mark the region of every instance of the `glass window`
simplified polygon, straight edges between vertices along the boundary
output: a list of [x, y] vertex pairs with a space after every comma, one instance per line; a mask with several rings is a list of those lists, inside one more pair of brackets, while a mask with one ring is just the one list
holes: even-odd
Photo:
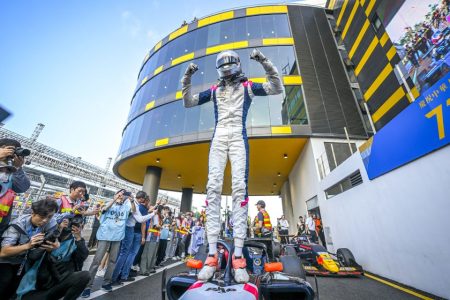
[[261, 16], [253, 16], [255, 17], [250, 17], [246, 18], [247, 20], [247, 38], [248, 40], [257, 39], [261, 38], [262, 35], [261, 30], [262, 27], [261, 22]]
[[304, 124], [308, 124], [305, 105], [303, 97], [302, 90], [301, 86], [285, 86], [285, 98], [283, 104], [283, 109], [286, 111], [289, 118], [289, 124], [298, 124], [302, 125]]
[[194, 133], [198, 131], [198, 122], [200, 115], [200, 106], [194, 106], [196, 107], [187, 108], [185, 112], [184, 127], [184, 134]]
[[234, 25], [233, 27], [234, 20], [230, 20], [228, 21], [220, 22], [220, 44], [230, 43], [231, 42], [236, 41], [234, 38]]
[[269, 15], [265, 16], [261, 16], [261, 24], [262, 38], [275, 38], [276, 36], [276, 34], [274, 26], [274, 20], [273, 15]]
[[270, 119], [270, 124], [271, 126], [278, 125], [289, 124], [285, 121], [287, 121], [287, 117], [286, 117], [282, 114], [285, 113], [282, 108], [283, 93], [279, 95], [272, 95], [268, 96], [269, 111]]
[[205, 49], [207, 46], [208, 31], [208, 27], [203, 27], [194, 31], [195, 35], [195, 50]]
[[268, 96], [262, 96], [260, 97], [255, 97], [253, 100], [249, 110], [249, 115], [247, 118], [247, 125], [254, 126], [266, 126], [270, 125], [270, 119], [268, 103]]
[[166, 105], [170, 110], [168, 113], [168, 117], [170, 118], [169, 127], [169, 136], [177, 136], [183, 134], [184, 124], [185, 113], [186, 109], [183, 105], [183, 101], [176, 101], [167, 105]]
[[233, 28], [234, 34], [234, 40], [236, 41], [240, 41], [247, 40], [247, 31], [246, 27], [247, 25], [246, 18], [239, 18], [234, 20], [233, 24], [234, 30]]
[[289, 26], [288, 18], [286, 14], [281, 14], [279, 15], [272, 15], [273, 17], [273, 28], [277, 37], [289, 37], [291, 36], [291, 32]]
[[209, 26], [208, 25], [208, 30], [207, 47], [215, 45], [220, 44], [220, 39], [221, 41], [220, 34], [220, 23], [216, 23]]

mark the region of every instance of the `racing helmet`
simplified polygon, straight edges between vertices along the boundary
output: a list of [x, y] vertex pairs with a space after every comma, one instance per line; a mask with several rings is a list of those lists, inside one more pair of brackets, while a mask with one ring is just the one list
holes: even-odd
[[217, 56], [216, 63], [216, 68], [218, 72], [220, 79], [226, 79], [231, 77], [236, 76], [242, 73], [241, 65], [239, 55], [235, 51], [229, 50], [220, 52]]

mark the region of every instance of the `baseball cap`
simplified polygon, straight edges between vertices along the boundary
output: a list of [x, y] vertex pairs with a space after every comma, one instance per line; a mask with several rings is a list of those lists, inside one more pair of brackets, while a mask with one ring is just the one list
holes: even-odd
[[257, 205], [261, 205], [263, 207], [267, 206], [266, 205], [264, 201], [263, 200], [259, 200], [256, 204]]

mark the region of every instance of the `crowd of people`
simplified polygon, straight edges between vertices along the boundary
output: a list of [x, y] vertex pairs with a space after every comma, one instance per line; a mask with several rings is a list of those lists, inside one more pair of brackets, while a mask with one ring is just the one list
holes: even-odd
[[[163, 200], [158, 200], [151, 206], [149, 197], [143, 190], [134, 194], [123, 189], [116, 192], [112, 200], [104, 204], [89, 206], [86, 185], [83, 181], [73, 181], [69, 187], [69, 193], [56, 199], [45, 198], [32, 203], [28, 211], [12, 219], [14, 207], [13, 203], [16, 193], [23, 193], [29, 189], [30, 181], [22, 169], [24, 158], [17, 154], [21, 145], [17, 141], [9, 139], [0, 139], [0, 234], [1, 238], [0, 259], [0, 288], [3, 299], [12, 299], [16, 296], [20, 299], [75, 299], [80, 296], [89, 297], [96, 276], [103, 276], [102, 289], [110, 292], [113, 287], [134, 280], [137, 275], [149, 276], [169, 260], [185, 259], [194, 256], [206, 242], [205, 226], [206, 220], [205, 210], [195, 214], [190, 211], [175, 215]], [[248, 218], [248, 225], [247, 237], [273, 237], [276, 230], [282, 243], [289, 243], [289, 223], [283, 215], [278, 220], [277, 226], [273, 228], [264, 200], [259, 200], [256, 205], [258, 212], [253, 222]], [[305, 222], [301, 216], [297, 225], [298, 235], [308, 234], [314, 242], [320, 241], [325, 245], [322, 225], [319, 218], [310, 213]], [[93, 220], [90, 241], [84, 241], [82, 234], [88, 216]], [[96, 252], [88, 271], [82, 270], [90, 249]], [[232, 237], [233, 225], [231, 221], [224, 226], [222, 238]]]

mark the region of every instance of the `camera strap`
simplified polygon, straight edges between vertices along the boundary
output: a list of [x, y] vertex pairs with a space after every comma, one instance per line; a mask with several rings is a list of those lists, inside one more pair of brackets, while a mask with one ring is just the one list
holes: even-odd
[[[28, 256], [28, 251], [30, 250], [27, 250], [23, 259], [22, 259], [21, 263], [17, 272], [17, 276], [20, 276], [25, 266]], [[26, 235], [29, 239], [31, 238], [21, 227], [16, 224], [10, 224], [9, 226], [13, 227], [15, 229], [19, 232], [20, 235]], [[19, 239], [20, 241], [20, 236]]]

